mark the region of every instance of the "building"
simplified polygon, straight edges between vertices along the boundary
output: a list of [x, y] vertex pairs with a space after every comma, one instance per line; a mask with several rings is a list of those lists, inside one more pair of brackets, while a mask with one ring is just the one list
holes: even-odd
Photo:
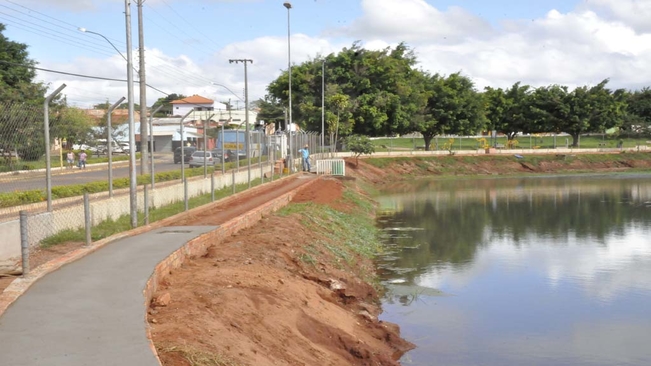
[[[210, 130], [227, 124], [232, 128], [245, 130], [246, 114], [244, 110], [215, 109], [213, 100], [197, 95], [193, 96], [171, 102], [173, 117], [159, 118], [152, 118], [152, 129], [154, 152], [170, 152], [182, 145], [191, 145], [200, 148], [213, 149], [216, 145], [215, 138], [208, 135], [204, 142], [204, 124]], [[257, 112], [250, 109], [249, 114], [250, 131], [256, 129]], [[140, 151], [140, 125], [139, 117], [135, 121], [135, 133], [137, 150]], [[128, 130], [128, 124], [124, 124], [116, 127], [115, 131], [125, 134]], [[184, 137], [180, 133], [180, 124], [182, 117], [187, 115], [183, 122], [184, 128]], [[123, 110], [115, 110], [112, 118], [121, 118], [114, 113]], [[119, 120], [125, 122], [126, 118]]]

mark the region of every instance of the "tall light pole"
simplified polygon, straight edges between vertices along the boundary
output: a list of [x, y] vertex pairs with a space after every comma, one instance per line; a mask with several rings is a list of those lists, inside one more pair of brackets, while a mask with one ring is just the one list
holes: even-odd
[[147, 111], [146, 85], [145, 64], [144, 32], [143, 27], [143, 5], [146, 0], [137, 0], [138, 16], [139, 53], [139, 89], [140, 111], [140, 135], [141, 157], [141, 162], [140, 166], [141, 170], [141, 174], [145, 174], [149, 173], [148, 158], [149, 151], [148, 150], [149, 146], [148, 142], [149, 138], [148, 134]]
[[289, 97], [288, 106], [289, 114], [288, 123], [288, 137], [289, 141], [288, 145], [289, 149], [288, 160], [288, 166], [290, 173], [293, 168], [292, 154], [291, 133], [293, 123], [292, 116], [292, 79], [291, 56], [291, 41], [290, 14], [290, 10], [292, 6], [290, 2], [286, 2], [282, 5], [287, 9], [287, 20], [288, 42], [288, 99]]
[[229, 59], [229, 63], [237, 63], [235, 64], [243, 63], [244, 65], [245, 94], [245, 114], [246, 132], [245, 141], [246, 149], [245, 151], [247, 160], [248, 170], [248, 181], [249, 189], [251, 186], [251, 165], [250, 146], [251, 148], [250, 139], [249, 112], [248, 87], [248, 81], [247, 64], [254, 62], [250, 59]]
[[[129, 159], [130, 203], [130, 217], [132, 227], [137, 227], [137, 196], [136, 173], [135, 131], [134, 112], [133, 72], [131, 36], [131, 23], [130, 0], [125, 0], [125, 20], [126, 26], [127, 56], [125, 57], [121, 52], [108, 38], [101, 34], [96, 32], [90, 31], [84, 28], [78, 28], [79, 31], [86, 33], [94, 34], [103, 38], [118, 52], [127, 63], [127, 88], [129, 139]], [[111, 140], [106, 143], [112, 144]], [[108, 139], [112, 138], [109, 135]]]
[[137, 196], [136, 173], [135, 129], [134, 114], [134, 102], [132, 52], [131, 31], [131, 23], [130, 0], [125, 0], [126, 43], [127, 53], [127, 85], [128, 91], [127, 95], [128, 107], [129, 144], [129, 165], [130, 199], [130, 211], [131, 225], [134, 229], [138, 225], [137, 218]]
[[326, 60], [324, 59], [322, 62], [322, 97], [321, 116], [322, 120], [321, 133], [321, 154], [323, 154], [324, 145], [325, 123], [325, 64]]
[[118, 53], [124, 59], [128, 62], [127, 58], [123, 55], [119, 49], [106, 37], [103, 35], [99, 33], [88, 30], [86, 28], [80, 27], [79, 26], [78, 30], [85, 33], [88, 33], [100, 36], [101, 37], [107, 41]]

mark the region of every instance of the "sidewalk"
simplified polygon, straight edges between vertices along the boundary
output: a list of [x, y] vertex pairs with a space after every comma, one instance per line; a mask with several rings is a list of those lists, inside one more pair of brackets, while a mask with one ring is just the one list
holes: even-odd
[[87, 256], [43, 277], [7, 309], [0, 319], [0, 365], [98, 366], [107, 365], [160, 365], [151, 350], [149, 341], [146, 336], [145, 310], [143, 290], [156, 265], [190, 240], [215, 229], [215, 226], [184, 226], [180, 227], [164, 227], [113, 242]]

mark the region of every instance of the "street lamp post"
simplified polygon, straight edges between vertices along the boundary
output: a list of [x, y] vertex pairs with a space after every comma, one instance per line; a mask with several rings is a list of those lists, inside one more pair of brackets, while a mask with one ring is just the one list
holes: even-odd
[[86, 28], [80, 27], [79, 26], [78, 30], [84, 33], [88, 33], [96, 35], [101, 37], [107, 41], [118, 53], [123, 59], [128, 62], [127, 58], [122, 54], [122, 53], [109, 39], [103, 35], [99, 33], [88, 30]]
[[292, 6], [290, 2], [286, 2], [282, 5], [287, 9], [287, 20], [288, 42], [288, 99], [289, 120], [288, 131], [289, 143], [288, 166], [290, 173], [293, 168], [292, 154], [291, 133], [293, 123], [292, 116], [292, 79], [291, 56], [291, 41], [290, 14], [290, 10]]
[[246, 150], [245, 150], [247, 162], [248, 170], [248, 185], [251, 189], [251, 163], [250, 146], [251, 148], [250, 139], [249, 110], [248, 89], [248, 80], [247, 63], [253, 63], [253, 61], [249, 59], [229, 59], [229, 63], [244, 63], [245, 94], [245, 121], [246, 125], [245, 132], [246, 130], [245, 142]]
[[134, 101], [133, 78], [131, 30], [131, 17], [130, 0], [125, 0], [126, 43], [127, 61], [127, 85], [128, 91], [127, 95], [128, 105], [129, 135], [129, 163], [130, 167], [129, 171], [130, 191], [130, 207], [131, 225], [134, 229], [138, 225], [137, 218], [137, 196], [136, 173], [135, 123], [134, 118]]
[[140, 113], [140, 135], [141, 157], [141, 174], [145, 174], [149, 173], [148, 168], [148, 138], [149, 140], [148, 131], [147, 110], [146, 87], [145, 58], [143, 19], [143, 5], [146, 0], [137, 0], [138, 16], [138, 27], [139, 49], [139, 91]]
[[324, 145], [325, 123], [325, 61], [326, 63], [325, 58], [322, 63], [322, 96], [321, 117], [322, 121], [321, 132], [321, 154], [323, 154]]

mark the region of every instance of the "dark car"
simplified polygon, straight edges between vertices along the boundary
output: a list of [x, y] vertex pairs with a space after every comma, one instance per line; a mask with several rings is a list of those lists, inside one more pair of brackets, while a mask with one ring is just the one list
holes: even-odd
[[[217, 162], [217, 163], [221, 163], [222, 159], [222, 150], [217, 148], [216, 149], [212, 149], [211, 151]], [[232, 161], [233, 156], [232, 155], [231, 150], [226, 150], [226, 154], [223, 156], [224, 162], [228, 162]]]
[[[183, 147], [184, 162], [187, 163], [189, 162], [192, 155], [197, 149], [196, 147]], [[177, 147], [174, 151], [174, 163], [177, 164], [181, 162], [181, 157], [182, 153], [181, 151], [182, 147]]]

